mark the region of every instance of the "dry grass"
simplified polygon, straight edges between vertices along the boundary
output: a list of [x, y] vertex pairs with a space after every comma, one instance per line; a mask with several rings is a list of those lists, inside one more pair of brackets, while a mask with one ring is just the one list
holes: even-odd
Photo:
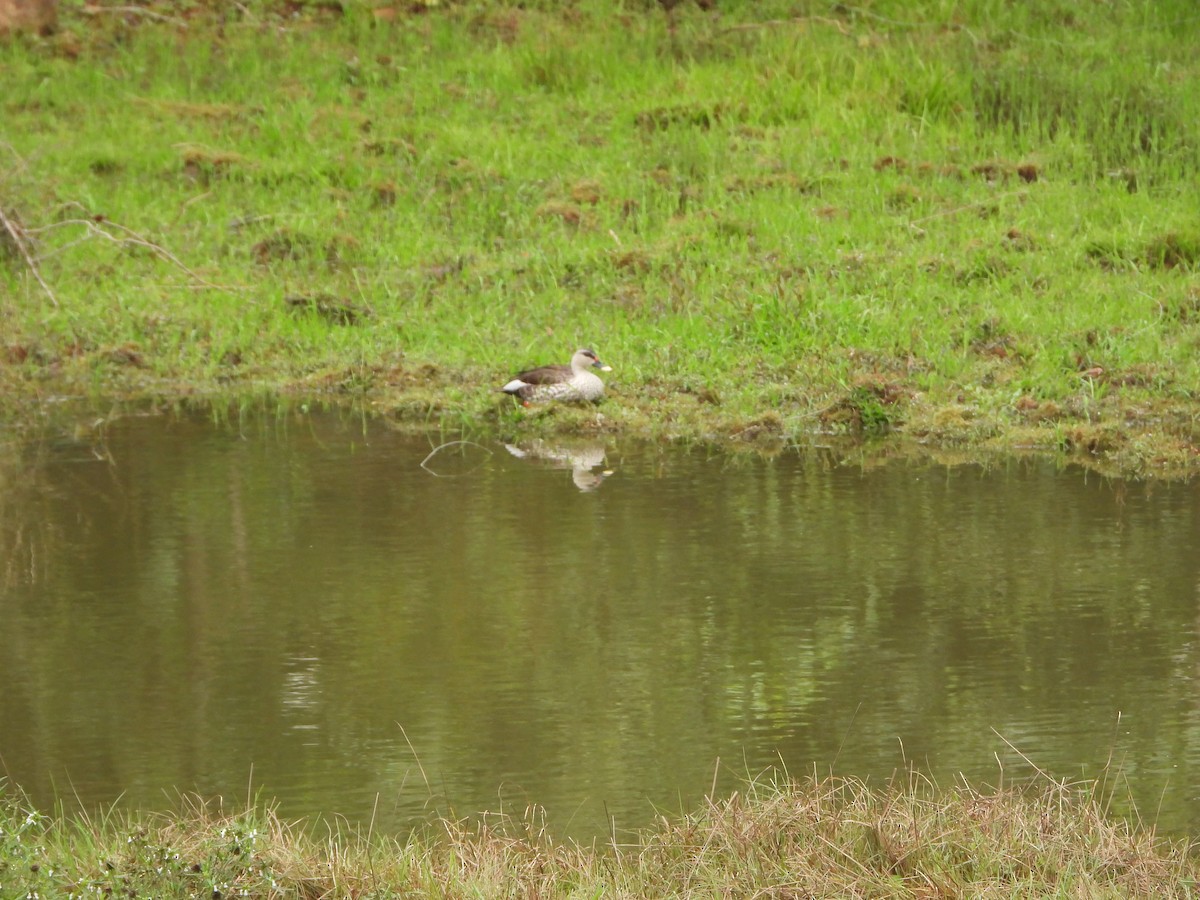
[[521, 819], [493, 815], [473, 823], [444, 820], [404, 840], [284, 822], [270, 809], [257, 808], [231, 815], [214, 805], [188, 799], [173, 815], [51, 820], [10, 797], [0, 820], [0, 887], [7, 896], [89, 896], [364, 898], [406, 896], [471, 897], [1074, 897], [1194, 897], [1199, 870], [1190, 845], [1165, 841], [1150, 830], [1107, 817], [1092, 785], [1043, 784], [1028, 790], [981, 791], [963, 784], [945, 792], [919, 779], [877, 790], [855, 779], [826, 778], [781, 784], [755, 783], [726, 799], [711, 801], [685, 818], [663, 818], [631, 843], [592, 847], [554, 842], [535, 810]]
[[778, 896], [1158, 896], [1191, 896], [1193, 870], [1183, 847], [1167, 847], [1149, 831], [1139, 831], [1104, 817], [1087, 790], [1054, 783], [1032, 794], [1012, 791], [984, 793], [964, 785], [946, 793], [918, 784], [899, 789], [874, 790], [858, 780], [825, 779], [782, 790], [757, 791], [711, 804], [677, 825], [663, 821], [661, 831], [649, 837], [642, 855], [656, 871], [654, 881], [737, 897], [765, 892]]

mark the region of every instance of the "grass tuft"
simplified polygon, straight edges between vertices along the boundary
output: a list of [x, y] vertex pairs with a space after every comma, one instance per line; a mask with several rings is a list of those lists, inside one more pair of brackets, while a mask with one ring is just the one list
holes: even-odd
[[53, 817], [41, 814], [10, 789], [0, 801], [0, 883], [15, 896], [299, 897], [344, 898], [407, 896], [845, 896], [1052, 896], [1193, 897], [1200, 871], [1188, 844], [1160, 840], [1153, 831], [1108, 818], [1098, 784], [1046, 783], [1037, 788], [981, 791], [959, 783], [947, 791], [916, 777], [877, 789], [855, 779], [811, 778], [798, 782], [754, 782], [723, 800], [709, 800], [691, 814], [660, 820], [628, 841], [588, 847], [555, 842], [536, 808], [521, 816], [485, 815], [474, 821], [437, 820], [405, 839], [281, 821], [271, 808], [259, 805], [231, 814], [218, 805], [185, 796], [172, 814]]

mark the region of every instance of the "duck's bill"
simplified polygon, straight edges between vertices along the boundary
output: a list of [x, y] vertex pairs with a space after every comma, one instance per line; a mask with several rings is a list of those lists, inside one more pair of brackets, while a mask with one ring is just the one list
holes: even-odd
[[612, 367], [608, 365], [604, 364], [598, 365], [599, 370], [604, 372], [608, 372], [612, 371]]

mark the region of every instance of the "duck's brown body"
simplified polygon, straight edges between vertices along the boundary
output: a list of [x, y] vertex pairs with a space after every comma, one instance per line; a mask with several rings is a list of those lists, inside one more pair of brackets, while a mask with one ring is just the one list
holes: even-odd
[[593, 350], [584, 348], [575, 352], [570, 365], [557, 365], [541, 367], [522, 372], [500, 389], [505, 392], [516, 396], [527, 404], [554, 401], [598, 401], [604, 394], [604, 384], [591, 370], [611, 371], [610, 367], [600, 361]]

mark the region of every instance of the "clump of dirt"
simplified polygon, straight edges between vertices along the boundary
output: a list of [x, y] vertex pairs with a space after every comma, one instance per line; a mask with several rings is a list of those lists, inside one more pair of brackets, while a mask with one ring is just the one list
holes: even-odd
[[992, 317], [978, 323], [970, 333], [967, 343], [971, 351], [977, 355], [1001, 359], [1006, 359], [1014, 352], [1016, 345], [1016, 340], [1013, 335], [1004, 330], [1002, 322], [998, 318]]
[[1052, 401], [1040, 401], [1031, 395], [1025, 394], [1018, 398], [1014, 405], [1017, 412], [1028, 422], [1034, 424], [1057, 421], [1063, 417], [1064, 413], [1058, 404]]
[[1194, 269], [1200, 266], [1200, 233], [1184, 233], [1172, 231], [1151, 238], [1138, 250], [1115, 238], [1094, 239], [1085, 246], [1084, 253], [1089, 260], [1107, 270], [1135, 267], [1143, 265], [1158, 269]]
[[450, 259], [441, 260], [427, 264], [422, 267], [422, 273], [427, 280], [437, 283], [441, 283], [462, 273], [472, 258], [465, 256], [457, 256]]
[[372, 201], [372, 205], [378, 208], [387, 208], [395, 205], [398, 195], [398, 188], [394, 181], [388, 180], [374, 185], [371, 190]]
[[1004, 276], [1011, 268], [1009, 263], [998, 255], [980, 254], [966, 261], [965, 265], [956, 267], [954, 274], [954, 280], [961, 285], [992, 282]]
[[1159, 366], [1148, 364], [1134, 364], [1124, 368], [1120, 371], [1107, 373], [1107, 382], [1114, 387], [1127, 387], [1161, 389], [1167, 387], [1175, 380], [1171, 373]]
[[584, 221], [584, 211], [576, 204], [563, 201], [547, 201], [536, 209], [536, 215], [542, 218], [557, 219], [570, 226], [577, 227]]
[[754, 441], [769, 438], [774, 438], [783, 434], [784, 428], [782, 419], [778, 413], [771, 411], [751, 420], [737, 424], [731, 431], [729, 437], [744, 441]]
[[21, 32], [51, 34], [57, 25], [57, 0], [24, 0], [24, 2], [0, 2], [0, 36]]
[[291, 231], [290, 229], [280, 229], [251, 246], [251, 252], [256, 262], [261, 265], [266, 265], [272, 262], [299, 259], [309, 255], [317, 243], [308, 235]]
[[508, 179], [503, 174], [494, 168], [481, 166], [464, 156], [447, 161], [438, 167], [434, 177], [434, 184], [439, 190], [458, 191], [467, 188], [504, 185]]
[[645, 132], [654, 132], [676, 127], [692, 127], [707, 130], [722, 121], [730, 112], [725, 104], [716, 104], [710, 107], [695, 105], [682, 105], [671, 107], [659, 107], [639, 112], [635, 117], [635, 124]]
[[370, 156], [395, 158], [393, 157], [413, 158], [417, 157], [417, 149], [412, 143], [400, 138], [376, 138], [362, 142], [363, 151]]
[[208, 184], [215, 180], [228, 176], [233, 169], [250, 165], [246, 158], [235, 152], [210, 150], [205, 148], [190, 147], [182, 152], [182, 172], [185, 177], [199, 184]]
[[134, 98], [133, 102], [153, 109], [174, 120], [183, 118], [216, 121], [222, 121], [246, 119], [262, 115], [264, 111], [263, 107], [255, 106], [248, 107], [229, 103], [208, 103], [184, 101], [151, 100], [140, 98]]
[[917, 172], [921, 175], [927, 177], [933, 176], [963, 180], [963, 175], [961, 168], [957, 165], [949, 163], [938, 165], [928, 162], [922, 162], [917, 167]]
[[1200, 233], [1183, 234], [1176, 232], [1170, 232], [1151, 239], [1147, 244], [1144, 252], [1146, 260], [1152, 268], [1195, 268], [1200, 261]]
[[572, 199], [575, 203], [593, 206], [599, 203], [602, 196], [601, 186], [598, 182], [590, 180], [581, 180], [572, 186], [570, 193]]
[[834, 206], [827, 205], [817, 208], [813, 213], [821, 219], [831, 220], [839, 218], [850, 219], [850, 214], [849, 210]]
[[645, 250], [637, 249], [613, 251], [610, 254], [610, 259], [615, 269], [629, 272], [640, 275], [648, 273], [652, 267], [649, 254]]
[[1005, 181], [1015, 177], [1026, 183], [1034, 183], [1041, 179], [1041, 169], [1036, 163], [1028, 162], [1016, 164], [1001, 160], [989, 160], [977, 164], [971, 167], [971, 173], [981, 177], [990, 182]]
[[1022, 231], [1016, 227], [1012, 227], [1006, 231], [1003, 237], [1003, 243], [1008, 249], [1020, 252], [1027, 252], [1036, 250], [1039, 246], [1039, 242], [1032, 234]]
[[1006, 171], [1006, 164], [993, 161], [979, 163], [971, 167], [970, 172], [975, 175], [981, 176], [988, 181], [995, 181], [1001, 179], [1004, 175]]
[[1120, 243], [1112, 239], [1099, 239], [1088, 242], [1084, 249], [1084, 254], [1087, 259], [1105, 270], [1110, 271], [1127, 267], [1133, 264], [1133, 256]]
[[774, 172], [761, 175], [747, 177], [737, 176], [729, 179], [725, 185], [726, 191], [732, 194], [745, 195], [753, 195], [763, 191], [782, 190], [803, 194], [812, 193], [815, 189], [814, 183], [789, 172]]
[[1166, 317], [1172, 317], [1183, 323], [1195, 321], [1200, 318], [1200, 286], [1193, 286], [1179, 303], [1169, 304], [1159, 301], [1158, 306], [1159, 314]]
[[284, 302], [294, 314], [311, 313], [331, 323], [341, 325], [354, 325], [372, 315], [370, 310], [351, 301], [328, 294], [317, 294], [312, 296], [294, 295], [285, 297]]
[[1105, 425], [1080, 424], [1063, 430], [1059, 438], [1059, 449], [1068, 452], [1080, 452], [1094, 456], [1111, 454], [1120, 450], [1128, 441], [1127, 436], [1117, 428]]
[[906, 184], [901, 184], [888, 194], [885, 200], [885, 206], [894, 211], [900, 211], [911, 207], [919, 203], [921, 196], [914, 186]]
[[684, 385], [679, 392], [692, 396], [700, 403], [708, 405], [718, 406], [722, 403], [720, 397], [715, 391], [708, 387], [700, 386]]
[[124, 167], [120, 161], [114, 158], [105, 156], [99, 156], [88, 163], [88, 168], [91, 173], [100, 177], [110, 177], [120, 174], [124, 171]]
[[522, 28], [522, 9], [506, 8], [482, 12], [470, 20], [468, 27], [472, 34], [483, 38], [494, 39], [510, 47], [519, 38]]
[[323, 246], [325, 262], [331, 269], [335, 269], [353, 261], [360, 249], [360, 243], [354, 236], [346, 234], [334, 234]]
[[339, 19], [344, 15], [345, 9], [341, 0], [284, 0], [273, 5], [278, 14], [286, 19], [295, 19], [303, 17], [329, 21]]
[[307, 259], [323, 259], [328, 266], [335, 269], [353, 256], [359, 245], [357, 240], [349, 235], [334, 235], [324, 242], [304, 233], [281, 228], [254, 244], [250, 251], [256, 263], [266, 266], [276, 262], [295, 261]]
[[819, 419], [827, 429], [872, 434], [884, 433], [904, 422], [903, 406], [910, 396], [908, 389], [894, 382], [874, 376], [862, 376], [842, 397], [820, 412]]
[[1116, 180], [1123, 181], [1125, 185], [1127, 193], [1133, 194], [1138, 192], [1139, 188], [1139, 179], [1137, 170], [1126, 167], [1122, 167], [1105, 173], [1107, 177]]
[[129, 366], [137, 368], [143, 368], [147, 365], [140, 349], [134, 344], [128, 343], [108, 350], [105, 355], [110, 363], [121, 366]]

